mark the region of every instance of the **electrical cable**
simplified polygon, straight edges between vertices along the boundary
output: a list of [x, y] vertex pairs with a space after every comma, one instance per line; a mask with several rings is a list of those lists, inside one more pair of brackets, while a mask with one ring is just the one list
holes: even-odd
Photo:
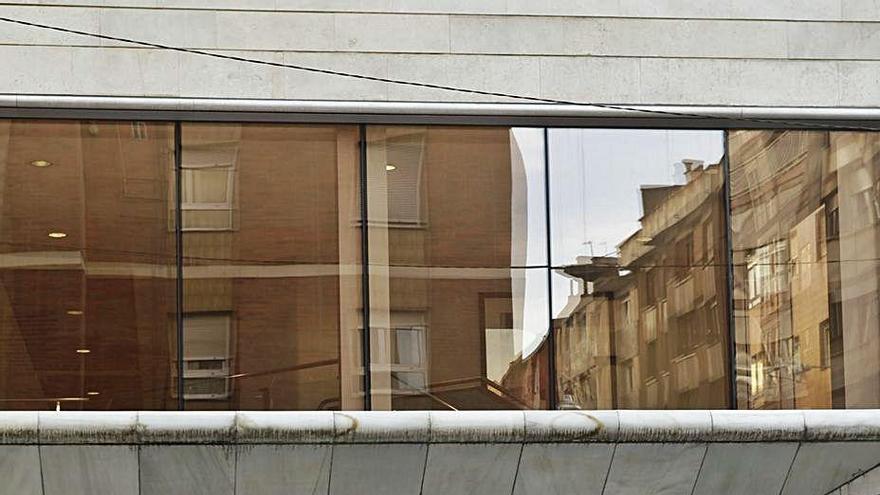
[[268, 61], [169, 45], [55, 26], [6, 17], [0, 17], [0, 21], [13, 24], [36, 28], [153, 48], [240, 62], [362, 80], [468, 94], [512, 99], [537, 103], [560, 105], [581, 106], [662, 116], [717, 121], [747, 122], [761, 124], [786, 125], [798, 128], [840, 130], [880, 131], [878, 127], [852, 126], [842, 126], [818, 122], [813, 123], [744, 117], [698, 114], [684, 112], [592, 102], [582, 102], [522, 95], [509, 93], [390, 78], [302, 65]]

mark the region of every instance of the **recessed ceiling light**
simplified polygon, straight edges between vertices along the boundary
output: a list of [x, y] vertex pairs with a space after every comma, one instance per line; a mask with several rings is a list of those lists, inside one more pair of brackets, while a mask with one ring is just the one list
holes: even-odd
[[398, 168], [394, 165], [389, 163], [390, 164], [386, 164], [385, 169], [387, 171], [393, 171], [397, 169]]
[[59, 239], [67, 237], [67, 234], [63, 232], [51, 232], [47, 235], [51, 238]]
[[53, 163], [47, 160], [34, 160], [30, 162], [30, 165], [35, 166], [33, 167], [43, 168], [51, 166]]
[[78, 316], [83, 314], [83, 312], [84, 311], [71, 309], [66, 311], [66, 314], [73, 316]]
[[95, 396], [100, 395], [100, 392], [96, 391], [91, 391], [87, 392], [87, 395], [91, 396]]
[[85, 348], [81, 348], [76, 350], [76, 352], [80, 354], [87, 354], [91, 352], [90, 349]]

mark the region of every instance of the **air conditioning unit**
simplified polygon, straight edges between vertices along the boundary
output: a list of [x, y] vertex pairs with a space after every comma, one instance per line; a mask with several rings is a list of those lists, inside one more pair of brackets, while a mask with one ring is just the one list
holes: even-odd
[[215, 358], [185, 358], [184, 363], [184, 400], [215, 400], [226, 399], [230, 396], [228, 359], [224, 358]]

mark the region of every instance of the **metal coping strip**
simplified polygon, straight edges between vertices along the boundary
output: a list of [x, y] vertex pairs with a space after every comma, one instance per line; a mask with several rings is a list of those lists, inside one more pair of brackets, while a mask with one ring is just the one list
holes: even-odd
[[[797, 123], [804, 126], [826, 124], [862, 126], [875, 122], [880, 126], [880, 108], [844, 107], [661, 106], [632, 105], [625, 109], [612, 109], [580, 105], [504, 103], [463, 103], [294, 100], [89, 96], [19, 95], [0, 94], [0, 118], [83, 118], [106, 119], [135, 117], [141, 120], [245, 121], [264, 122], [495, 124], [546, 126], [585, 126], [699, 128], [778, 128]], [[672, 115], [646, 112], [686, 113], [694, 116]]]

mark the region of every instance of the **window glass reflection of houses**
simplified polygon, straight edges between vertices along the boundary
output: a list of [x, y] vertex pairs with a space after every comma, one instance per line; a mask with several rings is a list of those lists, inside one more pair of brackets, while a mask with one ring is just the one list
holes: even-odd
[[730, 137], [732, 238], [733, 242], [738, 406], [752, 408], [841, 408], [876, 407], [880, 399], [877, 364], [880, 351], [878, 332], [878, 212], [878, 141], [874, 133], [804, 131], [736, 131]]
[[546, 346], [549, 317], [546, 247], [546, 220], [542, 130], [495, 127], [407, 126], [369, 126], [367, 130], [367, 178], [372, 407], [376, 409], [511, 409], [547, 408], [550, 382]]
[[702, 408], [725, 407], [728, 401], [727, 382], [726, 259], [721, 136], [720, 132], [567, 130], [551, 132], [551, 195], [552, 218], [554, 273], [554, 325], [557, 338], [557, 388], [563, 401], [584, 408]]

